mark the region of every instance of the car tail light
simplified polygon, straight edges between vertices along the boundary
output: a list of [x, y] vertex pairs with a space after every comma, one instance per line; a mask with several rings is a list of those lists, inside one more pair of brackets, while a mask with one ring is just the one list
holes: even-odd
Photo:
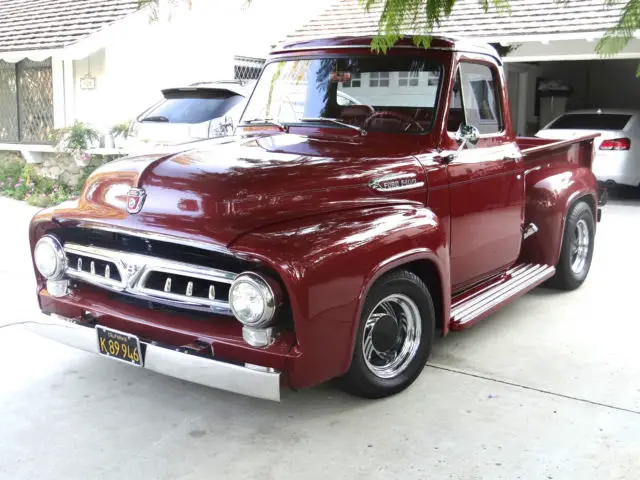
[[629, 138], [620, 138], [618, 139], [614, 139], [604, 140], [600, 146], [600, 150], [630, 150], [631, 142]]

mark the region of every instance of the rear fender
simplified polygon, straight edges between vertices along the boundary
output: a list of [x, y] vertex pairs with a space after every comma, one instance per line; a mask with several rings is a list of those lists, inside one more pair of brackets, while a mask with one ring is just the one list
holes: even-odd
[[235, 253], [259, 261], [279, 274], [289, 296], [297, 341], [292, 361], [288, 370], [290, 386], [298, 388], [313, 385], [345, 373], [350, 364], [361, 311], [369, 288], [385, 273], [404, 264], [418, 260], [426, 260], [434, 263], [444, 289], [436, 294], [443, 296], [443, 313], [447, 316], [449, 311], [448, 250], [445, 231], [437, 215], [420, 205], [399, 205], [358, 209], [300, 219], [270, 226], [243, 236], [230, 247]]
[[520, 261], [551, 265], [556, 265], [559, 259], [567, 214], [575, 203], [582, 200], [586, 201], [592, 209], [595, 218], [597, 213], [596, 209], [597, 187], [596, 179], [590, 169], [581, 167], [567, 171], [566, 164], [553, 167], [525, 172], [527, 189], [526, 194], [525, 225], [533, 223], [538, 227], [538, 232], [523, 240]]

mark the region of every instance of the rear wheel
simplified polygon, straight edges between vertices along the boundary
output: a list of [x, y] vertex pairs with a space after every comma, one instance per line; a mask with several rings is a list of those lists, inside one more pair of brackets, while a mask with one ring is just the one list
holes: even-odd
[[342, 388], [356, 395], [368, 398], [379, 398], [395, 394], [408, 387], [417, 377], [423, 369], [429, 355], [434, 334], [435, 318], [433, 303], [426, 285], [414, 273], [404, 270], [398, 270], [385, 275], [371, 288], [362, 311], [352, 362], [349, 371], [339, 380]]
[[592, 209], [584, 202], [578, 202], [571, 210], [566, 221], [560, 258], [556, 268], [556, 273], [549, 282], [550, 286], [566, 290], [574, 290], [582, 284], [588, 275], [592, 259], [595, 234], [595, 224]]

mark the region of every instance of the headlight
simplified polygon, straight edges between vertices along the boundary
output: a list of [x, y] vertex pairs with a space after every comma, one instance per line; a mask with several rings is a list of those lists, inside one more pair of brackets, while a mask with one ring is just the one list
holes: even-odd
[[37, 243], [34, 252], [34, 260], [37, 268], [40, 273], [49, 280], [54, 280], [62, 278], [66, 267], [66, 257], [62, 246], [55, 236], [45, 235]]
[[229, 293], [229, 301], [231, 309], [236, 318], [242, 323], [248, 326], [255, 327], [264, 327], [268, 326], [274, 316], [276, 308], [276, 297], [273, 290], [267, 281], [259, 275], [252, 273], [242, 273], [236, 278], [231, 287]]

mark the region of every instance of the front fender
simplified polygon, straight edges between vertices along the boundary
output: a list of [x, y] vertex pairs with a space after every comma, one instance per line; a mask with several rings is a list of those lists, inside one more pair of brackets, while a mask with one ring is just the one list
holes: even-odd
[[[434, 264], [441, 277], [441, 285], [449, 285], [449, 258], [445, 230], [439, 218], [429, 209], [416, 205], [398, 205], [357, 209], [305, 218], [273, 225], [243, 236], [231, 245], [231, 249], [236, 253], [262, 262], [279, 274], [288, 293], [297, 337], [297, 359], [291, 365], [289, 382], [294, 387], [306, 387], [345, 373], [349, 367], [361, 309], [368, 289], [384, 273], [405, 263], [417, 260], [428, 260]], [[444, 311], [448, 311], [449, 294], [446, 288], [446, 301]]]

